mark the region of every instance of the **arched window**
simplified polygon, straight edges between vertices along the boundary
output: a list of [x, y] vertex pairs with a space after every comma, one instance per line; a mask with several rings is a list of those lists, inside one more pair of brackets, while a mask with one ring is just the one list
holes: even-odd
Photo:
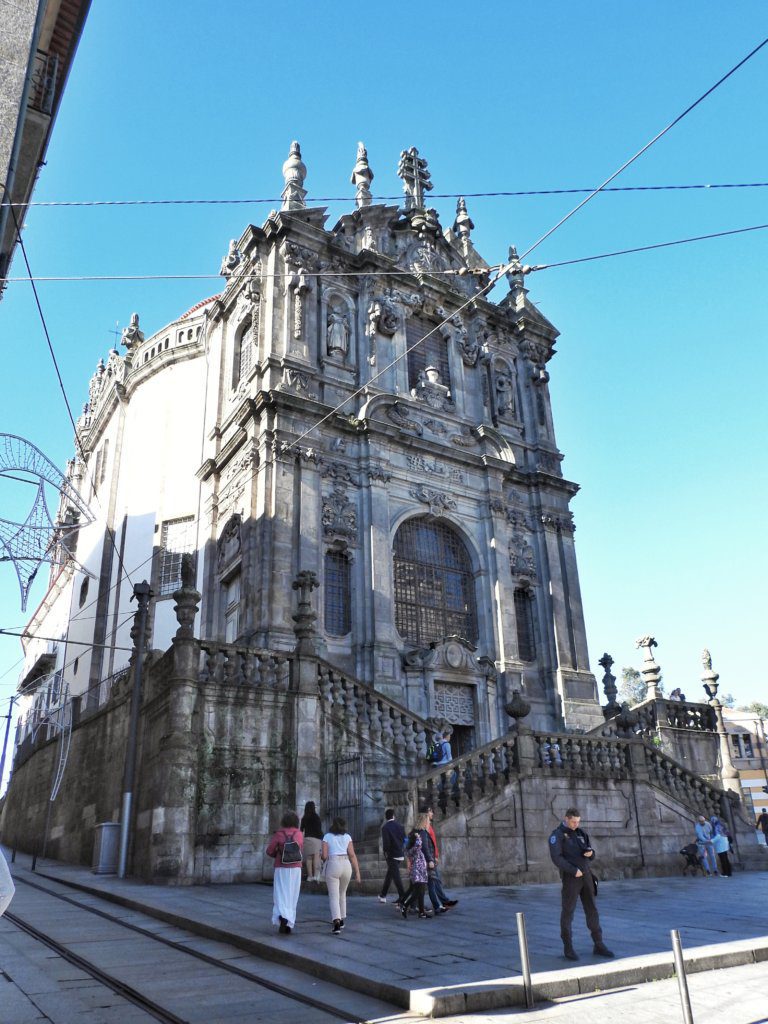
[[434, 329], [435, 325], [420, 319], [409, 319], [406, 325], [406, 340], [408, 350], [408, 379], [410, 388], [415, 388], [426, 368], [433, 365], [440, 372], [440, 383], [450, 389], [451, 385], [447, 346], [445, 339]]
[[351, 630], [351, 607], [350, 564], [347, 553], [337, 550], [328, 550], [325, 555], [324, 578], [324, 620], [326, 633], [333, 636], [346, 636]]
[[473, 642], [478, 636], [473, 574], [467, 549], [458, 534], [445, 524], [424, 518], [415, 518], [407, 521], [398, 529], [394, 543], [395, 618], [397, 630], [404, 639], [422, 645], [454, 634]]
[[518, 649], [520, 660], [527, 662], [536, 661], [536, 645], [534, 623], [534, 598], [531, 588], [521, 588], [514, 590], [514, 605], [517, 631]]
[[89, 587], [89, 577], [86, 576], [81, 583], [79, 594], [78, 605], [79, 608], [83, 608], [87, 599]]
[[252, 321], [250, 317], [238, 328], [235, 337], [233, 358], [232, 387], [236, 388], [242, 380], [246, 378], [250, 371], [253, 363], [253, 342]]

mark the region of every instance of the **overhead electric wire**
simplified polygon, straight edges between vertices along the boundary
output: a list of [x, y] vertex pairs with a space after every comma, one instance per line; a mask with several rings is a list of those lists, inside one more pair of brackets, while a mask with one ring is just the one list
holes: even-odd
[[517, 258], [521, 260], [525, 258], [545, 240], [549, 237], [598, 194], [602, 191], [617, 177], [681, 121], [755, 55], [768, 43], [767, 37], [675, 118], [604, 181], [601, 185], [588, 195]]
[[768, 224], [762, 224], [743, 228], [728, 230], [681, 239], [641, 246], [589, 256], [532, 266], [528, 269], [530, 273], [588, 262], [686, 244], [701, 241], [714, 239], [751, 232], [768, 229]]
[[[239, 198], [144, 199], [105, 200], [59, 200], [10, 203], [0, 203], [0, 207], [9, 206], [20, 208], [74, 208], [160, 206], [282, 204], [282, 197], [247, 197]], [[602, 191], [614, 193], [765, 188], [768, 182], [729, 182], [725, 183], [700, 183], [624, 186], [605, 187]], [[561, 187], [563, 188], [445, 193], [432, 193], [430, 199], [533, 197], [591, 193], [593, 188]], [[305, 203], [338, 202], [354, 202], [354, 196], [306, 196]], [[391, 195], [372, 195], [373, 202], [402, 201], [403, 194]]]
[[[29, 277], [39, 315], [47, 343], [69, 419], [73, 428], [76, 449], [81, 458], [98, 504], [100, 504], [96, 491], [95, 483], [85, 453], [62, 378], [45, 317], [42, 308], [19, 225], [15, 210], [11, 206], [11, 212], [15, 226], [17, 239]], [[132, 579], [126, 569], [121, 555], [115, 542], [114, 535], [104, 516], [104, 523], [105, 530], [122, 570], [132, 585]], [[9, 193], [6, 184], [2, 183], [3, 192], [7, 197]]]
[[350, 402], [366, 391], [369, 386], [468, 306], [488, 292], [509, 271], [521, 271], [520, 262], [563, 225], [674, 127], [768, 43], [767, 37], [675, 118], [579, 203], [521, 254], [501, 265], [494, 278], [412, 345], [407, 348], [390, 363], [359, 388], [286, 446], [288, 450], [299, 445], [302, 440], [328, 420]]

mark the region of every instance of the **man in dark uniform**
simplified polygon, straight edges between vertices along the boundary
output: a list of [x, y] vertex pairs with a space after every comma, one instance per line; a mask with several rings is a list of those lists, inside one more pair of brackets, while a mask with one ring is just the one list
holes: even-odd
[[603, 942], [598, 912], [595, 901], [595, 885], [591, 870], [594, 854], [587, 833], [580, 828], [580, 812], [575, 808], [568, 808], [564, 820], [552, 833], [549, 840], [549, 848], [552, 861], [560, 871], [562, 881], [561, 937], [564, 945], [564, 956], [570, 960], [578, 960], [579, 956], [574, 950], [572, 942], [572, 922], [577, 900], [581, 899], [587, 925], [592, 936], [594, 946], [593, 951], [596, 955], [612, 958], [615, 954], [607, 948]]

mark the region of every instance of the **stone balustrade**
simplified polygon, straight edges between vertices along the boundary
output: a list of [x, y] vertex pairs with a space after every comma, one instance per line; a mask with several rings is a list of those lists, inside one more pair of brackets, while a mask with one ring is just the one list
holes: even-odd
[[723, 804], [725, 794], [702, 778], [659, 751], [644, 745], [645, 762], [650, 782], [665, 790], [676, 799], [708, 818], [714, 814], [721, 815], [725, 813]]
[[419, 766], [425, 761], [429, 728], [426, 721], [363, 683], [346, 677], [337, 669], [321, 660], [318, 671], [318, 685], [324, 708], [329, 712], [336, 722], [344, 727], [348, 734], [358, 737], [363, 751], [386, 752], [396, 763], [410, 767]]
[[[631, 707], [631, 713], [636, 717], [636, 723], [632, 728], [632, 734], [648, 739], [658, 735], [660, 729], [678, 729], [701, 734], [710, 734], [716, 732], [716, 721], [713, 709], [707, 703], [698, 703], [653, 699]], [[590, 735], [598, 734], [604, 737], [616, 736], [620, 732], [615, 716], [591, 731]]]
[[626, 741], [604, 737], [592, 737], [583, 735], [535, 733], [533, 737], [536, 751], [536, 770], [549, 774], [575, 774], [617, 779], [629, 778], [631, 767]]
[[200, 643], [201, 663], [199, 679], [201, 683], [212, 683], [251, 687], [284, 692], [290, 689], [292, 654], [221, 643], [204, 641]]
[[517, 736], [509, 734], [431, 771], [419, 778], [412, 801], [415, 806], [428, 805], [441, 810], [444, 816], [450, 810], [465, 809], [475, 801], [500, 791], [519, 771]]

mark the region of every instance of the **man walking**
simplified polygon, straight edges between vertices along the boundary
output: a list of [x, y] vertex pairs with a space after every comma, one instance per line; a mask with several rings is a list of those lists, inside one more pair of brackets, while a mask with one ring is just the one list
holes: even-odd
[[386, 904], [390, 883], [394, 884], [398, 894], [397, 905], [401, 904], [405, 894], [400, 874], [400, 869], [404, 860], [404, 845], [406, 836], [403, 826], [396, 821], [394, 809], [388, 807], [385, 811], [385, 822], [381, 830], [383, 852], [387, 865], [387, 871], [378, 900]]
[[614, 955], [603, 943], [602, 932], [595, 900], [596, 884], [591, 871], [594, 854], [587, 833], [580, 828], [580, 812], [574, 807], [566, 809], [564, 821], [552, 832], [549, 841], [550, 857], [560, 872], [562, 881], [561, 930], [565, 958], [573, 961], [580, 959], [572, 944], [572, 923], [577, 900], [581, 899], [587, 924], [593, 940], [593, 952], [597, 955], [613, 959]]

